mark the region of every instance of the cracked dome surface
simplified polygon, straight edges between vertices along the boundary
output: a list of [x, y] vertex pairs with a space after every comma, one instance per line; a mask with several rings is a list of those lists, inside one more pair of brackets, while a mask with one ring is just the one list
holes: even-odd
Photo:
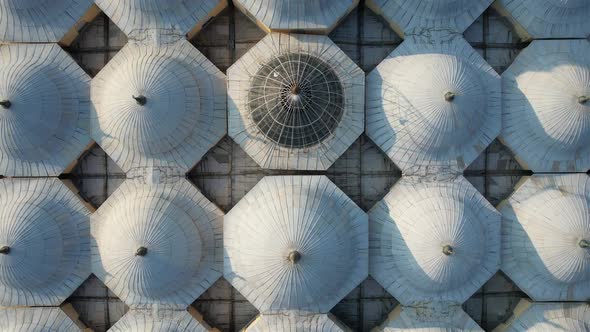
[[296, 53], [278, 56], [261, 67], [253, 77], [248, 99], [248, 103], [251, 115], [259, 130], [269, 139], [282, 146], [290, 148], [301, 148], [323, 143], [324, 139], [333, 133], [339, 124], [344, 112], [344, 100], [343, 89], [339, 79], [332, 69], [322, 60], [317, 57], [307, 54]]

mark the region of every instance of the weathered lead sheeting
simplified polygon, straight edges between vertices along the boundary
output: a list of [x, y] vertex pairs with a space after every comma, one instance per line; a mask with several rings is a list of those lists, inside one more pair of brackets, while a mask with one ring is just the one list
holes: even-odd
[[55, 44], [15, 44], [0, 46], [0, 100], [0, 174], [6, 176], [56, 176], [62, 173], [87, 147], [90, 142], [88, 123], [90, 108], [89, 87], [90, 79], [68, 54]]
[[540, 41], [533, 42], [521, 52], [513, 63], [502, 75], [503, 100], [502, 133], [499, 139], [513, 151], [518, 161], [526, 168], [536, 172], [587, 172], [590, 168], [590, 93], [590, 43], [586, 40], [566, 40]]
[[461, 304], [477, 291], [500, 268], [500, 215], [474, 187], [462, 177], [446, 181], [430, 181], [420, 178], [402, 177], [387, 196], [369, 211], [370, 229], [370, 274], [403, 305], [413, 305], [426, 302], [447, 302]]
[[92, 100], [96, 112], [91, 116], [92, 135], [95, 140], [116, 163], [126, 172], [137, 167], [171, 167], [183, 173], [191, 169], [211, 147], [215, 145], [226, 133], [226, 96], [225, 75], [221, 72], [195, 48], [184, 39], [168, 43], [149, 43], [129, 42], [92, 81]]
[[55, 306], [60, 304], [82, 284], [90, 274], [90, 243], [89, 212], [79, 199], [59, 180], [55, 178], [45, 179], [0, 179], [0, 306]]
[[262, 313], [279, 312], [289, 310], [319, 313], [326, 313], [368, 276], [368, 232], [367, 215], [325, 176], [274, 176], [263, 178], [224, 218], [224, 246], [225, 250], [224, 277]]
[[382, 324], [371, 331], [376, 332], [454, 332], [458, 331], [467, 332], [483, 332], [483, 329], [464, 312], [459, 305], [449, 305], [445, 303], [438, 303], [438, 304], [426, 306], [406, 307], [399, 305], [393, 310]]
[[572, 174], [570, 175], [536, 175], [524, 180], [513, 195], [501, 204], [500, 211], [503, 215], [502, 240], [502, 270], [525, 292], [536, 301], [585, 301], [590, 297], [590, 178], [585, 174]]
[[194, 186], [184, 179], [159, 183], [144, 183], [142, 178], [126, 180], [92, 216], [92, 271], [111, 291], [132, 308], [171, 308], [184, 309], [216, 281], [222, 274], [223, 253], [222, 248], [222, 212], [205, 198]]
[[461, 36], [444, 34], [433, 39], [426, 37], [408, 38], [374, 69], [367, 75], [367, 122], [366, 133], [393, 161], [406, 174], [435, 173], [445, 170], [460, 173], [491, 143], [501, 130], [501, 86], [500, 77], [474, 49]]

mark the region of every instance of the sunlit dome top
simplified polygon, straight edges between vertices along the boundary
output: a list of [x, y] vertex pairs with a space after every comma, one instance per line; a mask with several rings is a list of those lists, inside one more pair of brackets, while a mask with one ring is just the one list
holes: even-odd
[[586, 0], [499, 0], [496, 7], [504, 14], [517, 24], [529, 38], [585, 38], [590, 36], [590, 20], [587, 19], [590, 15], [590, 3]]
[[194, 317], [186, 310], [129, 310], [113, 327], [109, 328], [109, 332], [200, 332], [217, 331], [212, 329], [203, 322], [201, 322]]
[[590, 179], [586, 174], [543, 176], [535, 175], [519, 187], [515, 193], [500, 206], [503, 215], [502, 262], [502, 269], [520, 288], [536, 301], [585, 301], [590, 297]]
[[154, 305], [184, 309], [220, 277], [223, 257], [221, 240], [222, 224], [222, 212], [210, 202], [185, 179], [172, 184], [144, 184], [134, 180], [127, 180], [109, 198], [93, 216], [92, 229], [93, 240], [92, 255], [92, 269], [94, 274], [104, 282], [107, 287], [132, 308], [150, 307]]
[[243, 332], [275, 332], [279, 331], [300, 332], [348, 332], [352, 331], [341, 323], [332, 314], [311, 314], [301, 315], [291, 312], [267, 315], [260, 315], [253, 321], [249, 325], [244, 328]]
[[93, 4], [93, 0], [0, 0], [0, 42], [59, 42]]
[[514, 316], [505, 323], [497, 327], [493, 332], [586, 332], [590, 330], [590, 306], [584, 303], [533, 303], [527, 300], [521, 300], [514, 310]]
[[397, 33], [401, 35], [419, 33], [423, 30], [427, 30], [435, 28], [440, 29], [446, 29], [461, 33], [467, 29], [484, 11], [491, 4], [493, 0], [413, 0], [409, 1], [405, 0], [367, 0], [367, 5], [377, 13], [383, 16]]
[[458, 305], [449, 305], [441, 303], [418, 308], [414, 307], [404, 307], [399, 305], [391, 312], [386, 320], [379, 326], [372, 330], [375, 332], [471, 332], [483, 332], [483, 330]]
[[127, 44], [92, 81], [92, 99], [97, 112], [92, 118], [92, 133], [95, 140], [116, 163], [126, 172], [135, 167], [162, 166], [175, 167], [185, 172], [192, 168], [203, 155], [224, 136], [226, 127], [226, 97], [225, 76], [195, 48], [184, 39], [174, 43], [161, 45], [146, 45], [132, 42]]
[[228, 0], [168, 0], [164, 1], [160, 0], [95, 0], [96, 3], [125, 34], [132, 37], [136, 34], [146, 30], [155, 29], [167, 30], [182, 35], [190, 34], [189, 36], [196, 34], [207, 20], [219, 13], [222, 9], [226, 7]]
[[0, 100], [0, 175], [9, 176], [56, 176], [63, 172], [82, 152], [91, 141], [88, 133], [89, 99], [89, 85], [90, 79], [68, 54], [55, 44], [31, 45], [17, 44], [0, 46]]
[[90, 274], [89, 213], [76, 196], [59, 180], [55, 178], [46, 179], [3, 179], [0, 183], [0, 245], [0, 306], [53, 306], [61, 304]]
[[500, 77], [463, 38], [455, 37], [428, 42], [417, 39], [408, 39], [397, 48], [367, 76], [367, 135], [407, 174], [441, 168], [461, 172], [485, 149], [500, 132], [501, 118]]
[[502, 75], [503, 93], [503, 129], [501, 139], [515, 154], [517, 159], [523, 166], [536, 172], [552, 172], [569, 171], [586, 172], [590, 167], [590, 92], [590, 43], [584, 40], [535, 41], [522, 51], [510, 67]]
[[321, 36], [272, 33], [263, 39], [228, 69], [229, 93], [229, 135], [263, 168], [325, 170], [357, 139], [364, 129], [364, 73], [327, 37]]
[[403, 305], [410, 305], [421, 302], [440, 301], [462, 303], [486, 282], [499, 268], [500, 260], [500, 215], [470, 183], [462, 177], [449, 181], [441, 181], [433, 182], [407, 177], [398, 182], [384, 199], [375, 205], [369, 212], [371, 246], [370, 251], [371, 259], [370, 274]]
[[32, 308], [20, 307], [10, 308], [0, 308], [0, 331], [7, 332], [80, 332], [81, 330], [59, 307], [40, 307]]
[[342, 18], [358, 4], [359, 0], [341, 0], [337, 1], [329, 0], [238, 0], [233, 3], [251, 18], [266, 31], [288, 31], [293, 30], [298, 31], [322, 33], [327, 34], [333, 29], [341, 18]]
[[262, 313], [296, 310], [320, 313], [326, 313], [367, 277], [368, 261], [367, 215], [340, 190], [324, 176], [277, 176], [263, 178], [226, 216], [224, 222], [224, 244], [225, 248], [224, 277]]

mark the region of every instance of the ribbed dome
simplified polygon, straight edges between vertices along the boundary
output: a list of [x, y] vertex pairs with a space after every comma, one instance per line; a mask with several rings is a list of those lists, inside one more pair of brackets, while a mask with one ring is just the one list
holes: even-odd
[[228, 69], [229, 92], [229, 134], [261, 167], [276, 169], [326, 170], [350, 146], [363, 131], [364, 123], [363, 105], [364, 101], [364, 74], [329, 38], [322, 36], [271, 33]]
[[184, 309], [221, 276], [222, 253], [221, 240], [222, 227], [221, 222], [222, 212], [211, 203], [187, 181], [183, 180], [174, 184], [157, 184], [145, 185], [133, 180], [127, 180], [117, 190], [100, 208], [93, 216], [92, 234], [95, 239], [92, 255], [93, 273], [103, 281], [107, 287], [131, 307], [147, 307], [153, 305], [175, 307]]
[[493, 0], [416, 0], [409, 1], [405, 0], [367, 0], [367, 5], [377, 13], [383, 16], [390, 24], [395, 31], [402, 36], [406, 33], [409, 34], [419, 33], [423, 30], [435, 28], [440, 29], [447, 29], [461, 33], [467, 29], [484, 11], [491, 4]]
[[404, 306], [429, 301], [446, 301], [462, 303], [492, 276], [499, 267], [500, 251], [500, 214], [463, 177], [447, 182], [423, 182], [413, 178], [406, 178], [397, 183], [388, 195], [369, 211], [370, 224], [371, 260], [370, 274]]
[[333, 29], [341, 18], [342, 18], [358, 4], [359, 0], [341, 0], [337, 1], [329, 0], [238, 0], [233, 3], [262, 27], [265, 31], [285, 31], [292, 30], [327, 34]]
[[175, 43], [160, 46], [129, 43], [122, 49], [92, 81], [92, 100], [96, 108], [96, 115], [92, 118], [94, 138], [114, 161], [126, 171], [134, 167], [163, 166], [177, 167], [186, 173], [225, 133], [226, 100], [225, 76], [197, 50], [186, 41], [182, 40]]
[[108, 332], [203, 332], [212, 331], [209, 327], [204, 325], [192, 316], [185, 310], [160, 310], [156, 311], [148, 310], [129, 310]]
[[526, 182], [506, 201], [502, 205], [501, 211], [503, 215], [503, 256], [502, 269], [517, 285], [536, 301], [583, 301], [590, 298], [590, 178], [584, 174], [571, 175], [533, 176]]
[[69, 164], [77, 158], [90, 142], [88, 131], [89, 99], [89, 78], [60, 46], [47, 44], [45, 45], [8, 45], [0, 46], [0, 78], [0, 153], [0, 175], [11, 176], [56, 176], [63, 172]]
[[0, 42], [59, 42], [93, 4], [93, 0], [0, 0]]
[[330, 314], [309, 314], [301, 315], [291, 312], [284, 313], [267, 315], [260, 315], [243, 330], [245, 332], [275, 332], [279, 331], [300, 332], [345, 332], [352, 331], [337, 320], [337, 319]]
[[455, 38], [450, 40], [427, 43], [413, 39], [407, 40], [391, 54], [367, 76], [367, 135], [406, 173], [420, 172], [438, 168], [448, 168], [460, 172], [470, 164], [500, 132], [501, 113], [500, 96], [500, 78], [494, 71], [463, 39]]
[[7, 332], [80, 332], [80, 328], [58, 307], [51, 308], [45, 307], [30, 308], [20, 307], [18, 308], [0, 308], [0, 331]]
[[397, 332], [401, 331], [410, 332], [477, 332], [484, 331], [458, 306], [449, 305], [442, 303], [432, 304], [426, 307], [404, 307], [399, 305], [391, 312], [386, 320], [379, 326], [372, 330], [374, 332]]
[[515, 23], [519, 25], [530, 38], [587, 38], [590, 34], [590, 22], [588, 18], [590, 15], [590, 3], [586, 0], [498, 0], [497, 6], [501, 13], [508, 17]]
[[59, 305], [90, 275], [89, 236], [89, 213], [73, 193], [57, 179], [3, 179], [0, 183], [0, 254], [0, 306], [26, 306]]
[[590, 44], [585, 40], [571, 40], [567, 41], [534, 41], [531, 45], [521, 52], [515, 61], [503, 75], [503, 100], [504, 104], [502, 141], [515, 153], [517, 159], [526, 167], [536, 172], [548, 172], [571, 171], [584, 172], [590, 169], [590, 88]]
[[124, 33], [131, 37], [146, 30], [155, 29], [160, 29], [167, 30], [181, 35], [185, 35], [190, 32], [190, 35], [194, 35], [208, 19], [221, 11], [227, 4], [227, 0], [168, 0], [164, 1], [160, 0], [95, 0], [96, 3]]
[[224, 218], [224, 244], [225, 248], [224, 277], [262, 313], [292, 310], [325, 313], [367, 277], [368, 259], [367, 216], [349, 198], [324, 176], [278, 176], [263, 178]]
[[493, 331], [500, 332], [559, 332], [563, 331], [572, 332], [585, 332], [590, 331], [590, 306], [584, 303], [533, 303], [527, 300], [521, 300], [514, 311], [515, 315], [505, 324], [501, 325]]

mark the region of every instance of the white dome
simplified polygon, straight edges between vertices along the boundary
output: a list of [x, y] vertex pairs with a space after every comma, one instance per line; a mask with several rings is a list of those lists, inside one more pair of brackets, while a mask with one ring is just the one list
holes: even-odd
[[222, 212], [205, 198], [202, 194], [187, 181], [183, 180], [173, 184], [143, 184], [135, 180], [127, 180], [109, 198], [94, 215], [91, 229], [94, 240], [92, 251], [92, 269], [94, 274], [104, 282], [107, 287], [132, 308], [138, 308], [154, 306], [171, 307], [184, 309], [198, 297], [221, 276], [222, 260]]
[[366, 214], [340, 190], [324, 176], [276, 176], [263, 178], [226, 216], [224, 222], [224, 244], [225, 250], [224, 277], [262, 313], [292, 310], [321, 313], [327, 312], [367, 277], [368, 261], [368, 227]]
[[0, 0], [0, 42], [59, 42], [93, 4], [93, 0]]
[[291, 312], [267, 315], [260, 315], [252, 322], [244, 328], [243, 332], [276, 332], [280, 331], [299, 332], [349, 332], [351, 330], [338, 321], [335, 317], [330, 314], [311, 314], [301, 315]]
[[396, 183], [388, 195], [369, 211], [371, 252], [370, 274], [403, 305], [410, 305], [422, 302], [443, 301], [457, 303], [463, 303], [496, 272], [500, 263], [500, 215], [470, 183], [462, 177], [446, 182], [429, 182], [417, 178], [407, 177]]
[[182, 35], [194, 35], [203, 25], [210, 18], [214, 16], [227, 6], [227, 0], [112, 0], [95, 0], [96, 3], [125, 34], [131, 37], [137, 34], [147, 30], [159, 29], [166, 30]]
[[462, 172], [492, 141], [500, 132], [501, 127], [500, 78], [496, 73], [463, 38], [451, 38], [429, 43], [416, 39], [408, 39], [397, 48], [367, 76], [367, 135], [407, 174], [428, 171], [439, 168]]
[[590, 178], [585, 174], [536, 176], [530, 178], [506, 201], [502, 204], [500, 210], [503, 214], [502, 269], [520, 288], [536, 301], [584, 301], [590, 298]]
[[126, 172], [135, 167], [165, 166], [179, 168], [184, 173], [194, 166], [202, 156], [224, 136], [226, 125], [226, 97], [225, 76], [195, 48], [185, 40], [163, 45], [147, 45], [131, 42], [122, 49], [92, 81], [92, 99], [97, 112], [92, 118], [92, 133], [95, 140], [116, 163]]
[[91, 141], [88, 133], [89, 99], [89, 85], [90, 79], [78, 65], [56, 44], [35, 45], [0, 45], [0, 78], [0, 153], [0, 175], [9, 176], [56, 176], [63, 172], [69, 164], [78, 157]]
[[27, 308], [23, 307], [13, 308], [6, 308], [0, 308], [0, 331], [5, 332], [80, 332], [80, 328], [58, 307], [45, 307]]
[[275, 169], [326, 170], [358, 137], [364, 130], [364, 91], [365, 74], [326, 36], [270, 33], [228, 69], [229, 134], [261, 167]]
[[590, 34], [590, 22], [588, 18], [590, 15], [590, 3], [586, 0], [499, 0], [496, 6], [503, 15], [510, 18], [530, 38], [587, 38]]
[[486, 8], [490, 6], [493, 0], [414, 0], [410, 1], [404, 0], [367, 0], [368, 7], [385, 18], [396, 32], [402, 36], [409, 34], [420, 33], [424, 30], [428, 30], [433, 28], [442, 29], [448, 29], [451, 31], [462, 33], [483, 13]]
[[359, 0], [340, 0], [336, 1], [332, 0], [238, 0], [233, 3], [268, 32], [273, 31], [284, 31], [293, 30], [306, 32], [327, 34], [336, 26], [340, 19], [347, 15], [358, 4]]
[[585, 40], [577, 40], [559, 41], [534, 41], [531, 45], [521, 52], [509, 69], [504, 72], [502, 77], [503, 91], [503, 129], [501, 139], [515, 154], [518, 161], [535, 172], [554, 172], [569, 171], [584, 172], [590, 169], [590, 88], [590, 44]]
[[214, 331], [209, 327], [204, 325], [192, 316], [185, 310], [160, 310], [156, 311], [150, 310], [129, 310], [113, 327], [109, 328], [109, 332], [201, 332]]
[[509, 319], [507, 323], [501, 325], [493, 331], [500, 332], [585, 332], [590, 331], [590, 306], [584, 303], [533, 303], [527, 300], [521, 300], [515, 309], [513, 317]]
[[469, 332], [483, 332], [483, 330], [458, 305], [449, 305], [440, 303], [424, 307], [404, 307], [399, 305], [391, 312], [386, 320], [379, 326], [372, 330], [374, 332]]
[[55, 306], [63, 302], [90, 275], [89, 213], [76, 196], [57, 178], [47, 179], [3, 179], [0, 183], [0, 244], [0, 306]]

